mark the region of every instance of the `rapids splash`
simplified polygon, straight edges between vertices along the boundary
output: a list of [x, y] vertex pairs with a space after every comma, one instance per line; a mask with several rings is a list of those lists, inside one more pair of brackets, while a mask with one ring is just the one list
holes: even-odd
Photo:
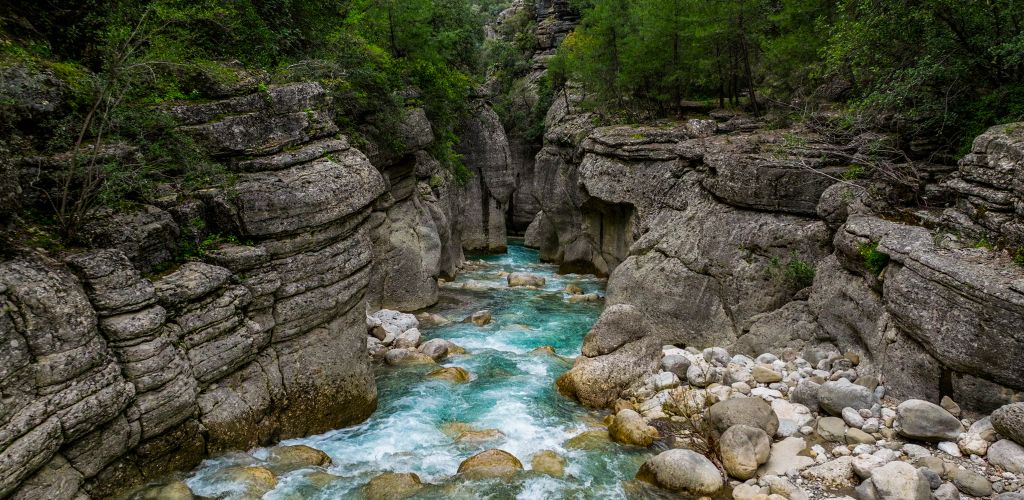
[[[426, 486], [413, 498], [627, 498], [624, 482], [632, 479], [651, 451], [612, 444], [602, 438], [604, 414], [588, 410], [556, 393], [554, 381], [580, 352], [582, 340], [601, 312], [601, 303], [570, 303], [563, 291], [568, 283], [576, 283], [587, 293], [602, 293], [605, 282], [592, 276], [555, 274], [556, 267], [538, 263], [536, 252], [512, 243], [507, 254], [484, 257], [442, 290], [441, 302], [430, 311], [456, 321], [448, 326], [421, 329], [426, 338], [445, 338], [465, 348], [468, 353], [447, 358], [441, 366], [460, 366], [473, 374], [470, 383], [458, 384], [423, 377], [436, 366], [376, 367], [380, 404], [375, 414], [362, 425], [280, 443], [286, 445], [302, 444], [327, 452], [334, 465], [290, 472], [277, 478], [277, 485], [263, 499], [330, 498], [360, 498], [362, 486], [382, 472], [415, 472]], [[220, 471], [241, 465], [260, 465], [268, 456], [267, 448], [225, 455], [207, 460], [185, 480], [196, 495], [223, 498], [243, 498], [246, 494]], [[516, 455], [528, 470], [511, 480], [467, 480], [457, 476], [458, 465], [465, 459], [488, 448], [499, 448]], [[566, 459], [564, 477], [554, 477], [530, 470], [530, 458], [547, 449]], [[548, 279], [543, 289], [508, 288], [501, 271], [535, 273]], [[483, 328], [458, 321], [481, 309], [491, 309], [494, 321]], [[457, 439], [460, 429], [484, 430], [485, 439]], [[530, 351], [543, 346], [553, 347], [558, 356]]]

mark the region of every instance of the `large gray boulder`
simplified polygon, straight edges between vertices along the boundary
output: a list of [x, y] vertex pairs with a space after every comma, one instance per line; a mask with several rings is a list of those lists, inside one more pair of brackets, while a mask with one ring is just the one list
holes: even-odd
[[745, 425], [733, 425], [722, 434], [719, 443], [719, 455], [726, 471], [730, 476], [743, 481], [754, 476], [759, 466], [768, 460], [771, 447], [771, 441], [768, 435], [762, 429]]
[[1002, 407], [993, 412], [991, 416], [992, 425], [1000, 434], [1024, 446], [1024, 403], [1014, 403]]
[[738, 397], [715, 403], [709, 410], [708, 417], [713, 426], [722, 434], [735, 425], [744, 425], [761, 429], [769, 436], [775, 436], [779, 426], [779, 419], [769, 403], [758, 397]]
[[830, 414], [838, 416], [842, 414], [842, 410], [848, 407], [856, 410], [869, 409], [877, 402], [873, 391], [863, 386], [855, 384], [845, 379], [823, 383], [818, 390], [818, 401], [821, 408]]
[[638, 479], [649, 482], [670, 490], [692, 495], [711, 495], [719, 491], [724, 484], [719, 470], [705, 457], [694, 451], [682, 449], [673, 449], [661, 453], [645, 463], [637, 474]]
[[909, 438], [925, 441], [956, 441], [965, 430], [959, 420], [939, 405], [921, 400], [908, 400], [900, 404], [897, 408], [896, 429], [902, 435]]

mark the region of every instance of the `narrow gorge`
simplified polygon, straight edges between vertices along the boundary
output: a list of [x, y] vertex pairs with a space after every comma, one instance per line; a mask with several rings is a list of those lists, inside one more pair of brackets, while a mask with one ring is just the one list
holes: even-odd
[[[752, 76], [745, 96], [688, 102], [675, 95], [673, 113], [602, 108], [601, 92], [565, 66], [589, 50], [587, 35], [617, 2], [469, 2], [487, 56], [518, 48], [516, 64], [493, 61], [480, 82], [461, 82], [436, 61], [399, 47], [395, 33], [343, 56], [373, 62], [372, 70], [345, 59], [304, 59], [267, 71], [231, 60], [211, 70], [159, 69], [196, 89], [133, 102], [150, 113], [138, 128], [88, 124], [107, 109], [112, 124], [130, 94], [102, 94], [94, 108], [83, 107], [77, 81], [87, 71], [42, 58], [32, 43], [58, 19], [0, 11], [4, 49], [0, 65], [0, 437], [0, 499], [160, 498], [536, 498], [895, 499], [1024, 498], [1024, 121], [988, 124], [957, 154], [905, 137], [900, 126], [848, 124], [835, 105], [782, 121], [755, 100]], [[107, 200], [86, 187], [128, 178], [116, 165], [135, 165], [148, 179]], [[157, 156], [181, 164], [203, 157], [200, 174], [151, 168]], [[355, 1], [362, 15], [343, 8], [344, 25], [373, 25], [372, 8]], [[53, 132], [84, 109], [90, 110], [79, 135]], [[443, 39], [452, 20], [437, 12], [428, 40]], [[399, 66], [413, 67], [397, 84], [371, 71]], [[624, 99], [627, 107], [658, 92], [644, 90]], [[152, 129], [184, 145], [180, 151], [162, 143]], [[242, 14], [214, 9], [214, 21]], [[110, 79], [102, 92], [131, 85]], [[158, 46], [162, 33], [138, 47]]]

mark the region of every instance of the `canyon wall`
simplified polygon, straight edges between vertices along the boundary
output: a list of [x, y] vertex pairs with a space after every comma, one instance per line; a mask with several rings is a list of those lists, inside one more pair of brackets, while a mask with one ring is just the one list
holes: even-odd
[[929, 164], [918, 169], [921, 182], [936, 199], [959, 198], [951, 207], [919, 212], [920, 223], [943, 220], [962, 223], [931, 229], [882, 216], [892, 196], [879, 183], [843, 181], [851, 160], [871, 142], [863, 138], [839, 147], [807, 130], [765, 130], [735, 118], [640, 126], [596, 127], [566, 98], [552, 107], [544, 149], [538, 154], [536, 175], [544, 209], [528, 230], [528, 244], [540, 247], [543, 258], [560, 263], [565, 270], [587, 269], [610, 274], [607, 314], [616, 315], [615, 304], [633, 305], [650, 326], [649, 333], [635, 335], [611, 328], [595, 328], [574, 368], [559, 385], [588, 405], [605, 406], [643, 377], [615, 375], [655, 365], [650, 359], [665, 344], [696, 347], [721, 346], [744, 353], [793, 351], [810, 360], [827, 351], [858, 352], [867, 371], [883, 378], [894, 396], [934, 400], [947, 394], [971, 409], [986, 410], [1021, 399], [1024, 383], [1018, 365], [1024, 354], [1024, 269], [1003, 252], [992, 250], [964, 236], [972, 233], [993, 241], [1012, 241], [1021, 222], [1022, 151], [1017, 129], [998, 126], [979, 138], [957, 171]]
[[[68, 252], [20, 251], [0, 263], [0, 357], [6, 361], [0, 369], [0, 497], [22, 498], [107, 497], [131, 486], [197, 465], [206, 456], [321, 432], [363, 421], [376, 409], [376, 386], [365, 344], [367, 308], [421, 309], [437, 302], [438, 277], [454, 277], [463, 261], [463, 249], [504, 249], [506, 208], [512, 192], [510, 154], [501, 124], [483, 102], [467, 126], [463, 145], [467, 165], [476, 175], [463, 187], [428, 152], [435, 135], [423, 109], [409, 108], [398, 129], [399, 151], [385, 150], [371, 143], [357, 148], [334, 126], [330, 98], [318, 83], [293, 83], [209, 103], [181, 105], [168, 110], [187, 134], [231, 172], [231, 183], [182, 196], [171, 186], [160, 187], [149, 203], [127, 213], [103, 213], [84, 232], [92, 248]], [[33, 159], [24, 165], [44, 165], [58, 160]]]

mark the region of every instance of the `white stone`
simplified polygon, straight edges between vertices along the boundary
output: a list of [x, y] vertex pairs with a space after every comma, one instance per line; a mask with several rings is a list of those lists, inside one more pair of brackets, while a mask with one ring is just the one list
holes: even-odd
[[770, 402], [776, 399], [784, 397], [781, 392], [763, 387], [758, 387], [751, 390], [751, 395], [754, 396], [760, 397], [765, 400]]
[[654, 377], [653, 384], [655, 389], [660, 391], [661, 390], [674, 388], [680, 386], [680, 380], [676, 374], [669, 372], [660, 372]]
[[863, 427], [865, 422], [864, 419], [857, 410], [848, 407], [843, 409], [841, 414], [843, 419], [848, 426], [857, 428], [859, 429]]
[[962, 455], [959, 448], [957, 444], [949, 441], [943, 441], [945, 442], [940, 442], [937, 446], [938, 449], [943, 452], [954, 457], [961, 457]]
[[921, 458], [925, 457], [932, 456], [931, 452], [926, 448], [922, 446], [910, 443], [906, 443], [902, 448], [902, 451], [908, 456], [913, 459]]
[[806, 406], [788, 401], [783, 399], [776, 399], [771, 401], [772, 408], [779, 420], [779, 426], [776, 436], [781, 438], [792, 436], [803, 426], [814, 420], [810, 410]]

